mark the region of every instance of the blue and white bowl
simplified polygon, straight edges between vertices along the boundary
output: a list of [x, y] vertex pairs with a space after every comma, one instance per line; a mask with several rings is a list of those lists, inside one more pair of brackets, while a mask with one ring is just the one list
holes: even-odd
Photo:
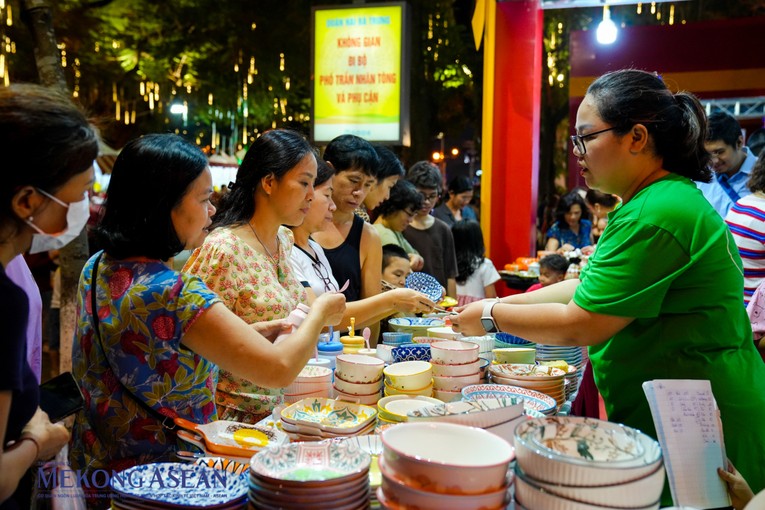
[[533, 342], [514, 335], [508, 333], [500, 332], [496, 333], [495, 340], [495, 348], [505, 348], [515, 346], [523, 346], [533, 344]]
[[412, 272], [406, 278], [405, 283], [405, 287], [419, 292], [426, 295], [431, 300], [436, 303], [440, 302], [443, 294], [443, 288], [436, 278], [435, 278], [429, 274], [421, 272]]
[[445, 325], [444, 320], [433, 318], [407, 317], [402, 317], [400, 318], [392, 318], [388, 320], [388, 324], [393, 331], [400, 332], [409, 333], [413, 336], [427, 336], [427, 329], [434, 327], [440, 327]]
[[396, 363], [406, 361], [430, 361], [431, 357], [431, 350], [429, 344], [405, 344], [394, 348], [393, 347], [392, 354], [393, 362]]

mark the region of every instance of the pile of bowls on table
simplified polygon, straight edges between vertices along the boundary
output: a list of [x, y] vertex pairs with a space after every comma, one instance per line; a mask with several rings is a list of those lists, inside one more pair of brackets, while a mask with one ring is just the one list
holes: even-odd
[[399, 395], [411, 395], [432, 396], [433, 392], [432, 367], [431, 363], [424, 361], [403, 361], [405, 362], [395, 363], [384, 368], [383, 372], [384, 376], [384, 396]]
[[327, 367], [312, 365], [308, 365], [301, 370], [296, 380], [284, 389], [284, 399], [285, 403], [291, 404], [310, 397], [331, 397], [332, 385], [332, 370]]
[[425, 396], [393, 395], [380, 399], [377, 404], [378, 418], [378, 424], [393, 424], [408, 422], [408, 413], [434, 407], [443, 403], [439, 400], [431, 397]]
[[343, 354], [337, 356], [333, 390], [336, 398], [346, 401], [369, 405], [374, 405], [380, 397], [383, 384], [383, 369], [385, 365], [384, 361], [378, 358], [359, 354]]
[[392, 363], [398, 363], [406, 361], [429, 361], [431, 357], [431, 349], [429, 344], [411, 343], [403, 344], [392, 349]]
[[557, 409], [557, 404], [556, 400], [546, 394], [520, 387], [501, 384], [480, 384], [466, 387], [462, 389], [462, 396], [464, 401], [476, 401], [486, 399], [494, 399], [498, 398], [509, 399], [517, 398], [522, 400], [526, 414], [538, 417], [545, 415], [550, 416], [555, 414]]
[[377, 412], [375, 408], [365, 405], [324, 398], [308, 398], [284, 408], [280, 414], [281, 429], [289, 436], [292, 441], [317, 441], [329, 438], [338, 438], [369, 434], [376, 426]]
[[[587, 362], [586, 348], [578, 347], [554, 346], [549, 345], [537, 344], [537, 352], [536, 361], [546, 364], [552, 362], [560, 360], [565, 362], [569, 367], [566, 376], [565, 397], [567, 401], [577, 391], [580, 380], [584, 372], [583, 368]], [[572, 365], [576, 369], [571, 369]]]
[[447, 340], [432, 343], [430, 349], [432, 357], [434, 396], [445, 403], [460, 399], [461, 395], [460, 390], [466, 386], [476, 384], [481, 381], [480, 362], [478, 355], [480, 347], [475, 343]]
[[507, 333], [503, 332], [499, 332], [494, 335], [495, 340], [495, 344], [493, 348], [521, 347], [526, 346], [535, 346], [535, 344], [529, 340]]
[[596, 510], [619, 509], [641, 510], [658, 509], [665, 479], [665, 475], [660, 446], [655, 440], [637, 430], [622, 425], [589, 418], [571, 417], [549, 417], [525, 421], [515, 430], [516, 474], [515, 500], [522, 508], [528, 510]]
[[405, 423], [386, 430], [382, 433], [383, 452], [378, 464], [382, 475], [382, 483], [377, 492], [378, 499], [384, 508], [416, 508], [422, 510], [437, 510], [504, 509], [509, 501], [509, 490], [513, 478], [508, 476], [508, 466], [513, 457], [513, 449], [508, 443], [493, 434], [480, 429], [457, 424], [429, 422], [425, 423]]
[[370, 495], [370, 482], [369, 473], [372, 457], [352, 441], [323, 441], [316, 443], [293, 443], [264, 450], [253, 456], [250, 462], [249, 493], [250, 508], [269, 510], [284, 509], [313, 509], [354, 510], [368, 507]]
[[510, 385], [533, 390], [548, 395], [556, 400], [558, 407], [565, 402], [564, 379], [566, 372], [558, 368], [531, 364], [499, 364], [489, 366], [489, 372], [493, 383]]
[[426, 336], [428, 329], [436, 327], [443, 327], [445, 324], [444, 320], [436, 318], [406, 317], [395, 317], [388, 320], [388, 325], [392, 331], [397, 332], [409, 333], [413, 336]]

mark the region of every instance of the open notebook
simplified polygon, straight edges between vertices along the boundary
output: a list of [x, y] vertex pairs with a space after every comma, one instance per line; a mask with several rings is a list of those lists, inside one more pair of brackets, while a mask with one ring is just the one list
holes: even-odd
[[731, 504], [725, 484], [718, 476], [716, 468], [726, 466], [726, 455], [719, 412], [709, 380], [654, 380], [643, 383], [643, 388], [649, 403], [662, 451], [673, 500], [675, 505], [703, 509], [727, 507]]

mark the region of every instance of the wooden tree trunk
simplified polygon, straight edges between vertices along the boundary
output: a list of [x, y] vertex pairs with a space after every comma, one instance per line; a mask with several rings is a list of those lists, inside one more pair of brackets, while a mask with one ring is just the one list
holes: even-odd
[[[76, 323], [76, 293], [80, 273], [88, 257], [88, 245], [86, 232], [82, 231], [81, 235], [61, 250], [60, 255], [61, 278], [60, 341], [60, 372], [71, 370], [72, 361], [71, 352]], [[22, 16], [32, 35], [35, 45], [35, 58], [41, 85], [67, 91], [66, 80], [60, 60], [52, 19], [52, 11], [45, 0], [21, 0]]]

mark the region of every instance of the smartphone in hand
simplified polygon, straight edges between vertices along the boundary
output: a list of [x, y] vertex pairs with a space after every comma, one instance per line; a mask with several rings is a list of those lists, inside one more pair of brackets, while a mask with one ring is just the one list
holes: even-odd
[[66, 372], [41, 384], [39, 388], [40, 392], [40, 408], [47, 413], [51, 422], [55, 423], [79, 411], [84, 406], [84, 400], [81, 392], [71, 372]]

